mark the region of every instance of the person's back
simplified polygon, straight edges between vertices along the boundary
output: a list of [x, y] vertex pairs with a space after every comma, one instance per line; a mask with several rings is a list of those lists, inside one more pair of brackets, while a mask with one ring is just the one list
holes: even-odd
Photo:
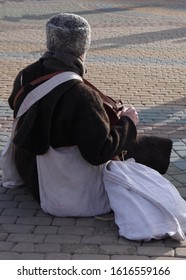
[[[134, 122], [128, 117], [123, 115], [114, 126], [110, 126], [109, 117], [104, 109], [102, 101], [99, 95], [92, 89], [79, 80], [70, 80], [56, 87], [44, 97], [32, 106], [19, 121], [18, 126], [17, 133], [14, 140], [16, 147], [16, 162], [18, 170], [25, 183], [37, 200], [42, 202], [43, 196], [40, 185], [41, 177], [38, 173], [38, 164], [37, 159], [48, 154], [51, 147], [55, 151], [62, 149], [66, 155], [63, 171], [67, 165], [72, 167], [71, 175], [67, 169], [60, 180], [64, 180], [59, 188], [67, 190], [63, 194], [63, 199], [67, 201], [73, 211], [69, 212], [69, 215], [78, 215], [84, 216], [91, 215], [104, 214], [110, 210], [109, 203], [102, 182], [102, 173], [101, 168], [102, 164], [115, 157], [120, 154], [123, 150], [127, 150], [136, 137], [136, 128]], [[23, 100], [32, 89], [43, 83], [42, 78], [49, 74], [56, 75], [60, 72], [67, 72], [71, 71], [83, 77], [85, 71], [84, 64], [86, 53], [90, 45], [90, 27], [86, 20], [76, 15], [68, 14], [60, 14], [51, 18], [47, 23], [47, 45], [48, 51], [43, 55], [41, 59], [20, 72], [15, 80], [13, 91], [9, 99], [10, 106], [14, 111], [15, 116]], [[50, 193], [60, 200], [60, 196], [55, 189], [55, 175], [51, 175], [51, 185], [46, 187], [50, 189]], [[78, 193], [72, 198], [68, 197], [68, 189], [72, 189], [72, 185]], [[78, 212], [78, 203], [84, 202], [86, 211], [82, 211]], [[61, 207], [60, 215], [68, 216], [68, 212]], [[51, 170], [56, 171], [56, 165], [51, 163]], [[45, 208], [46, 201], [41, 205], [45, 211], [52, 212]], [[21, 94], [17, 94], [23, 86], [24, 90]], [[75, 158], [68, 157], [68, 154], [74, 154]], [[49, 204], [55, 202], [49, 201], [50, 197], [47, 197]], [[80, 170], [80, 162], [84, 164]], [[40, 78], [38, 83], [32, 83]], [[73, 159], [76, 163], [76, 165], [72, 165]], [[52, 214], [57, 214], [56, 209]]]

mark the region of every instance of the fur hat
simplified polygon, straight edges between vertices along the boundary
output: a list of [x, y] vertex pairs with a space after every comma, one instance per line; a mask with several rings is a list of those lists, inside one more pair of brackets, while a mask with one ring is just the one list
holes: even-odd
[[54, 16], [47, 21], [46, 26], [46, 37], [47, 41], [46, 44], [49, 51], [59, 52], [63, 52], [71, 54], [79, 57], [88, 51], [91, 41], [91, 29], [89, 23], [83, 18], [79, 16], [74, 14], [65, 13], [61, 13]]

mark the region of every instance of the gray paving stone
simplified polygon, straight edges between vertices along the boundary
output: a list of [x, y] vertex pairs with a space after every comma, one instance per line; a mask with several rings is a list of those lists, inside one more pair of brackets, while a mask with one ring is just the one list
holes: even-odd
[[17, 233], [13, 233], [8, 235], [7, 241], [10, 241], [20, 243], [20, 242], [25, 243], [42, 243], [44, 241], [45, 237], [45, 235], [39, 234], [29, 234]]
[[34, 252], [39, 253], [56, 253], [60, 252], [60, 245], [58, 244], [53, 244], [46, 243], [42, 244], [35, 244], [34, 247]]
[[21, 217], [30, 217], [35, 215], [36, 211], [35, 209], [28, 209], [12, 208], [7, 208], [9, 209], [5, 209], [2, 213], [3, 216], [14, 216], [18, 217], [16, 216]]
[[95, 235], [100, 235], [107, 236], [111, 235], [112, 236], [118, 236], [118, 231], [115, 227], [114, 229], [108, 226], [109, 227], [104, 227], [106, 226], [102, 227], [96, 228], [95, 233]]
[[175, 256], [178, 257], [182, 257], [186, 258], [186, 248], [176, 248], [175, 251]]
[[6, 240], [7, 239], [8, 233], [2, 232], [0, 232], [0, 241]]
[[19, 244], [15, 244], [11, 250], [13, 252], [25, 252], [30, 253], [28, 252], [33, 253], [34, 251], [34, 244], [32, 243], [17, 243]]
[[38, 202], [34, 201], [29, 201], [25, 202], [21, 202], [19, 205], [19, 208], [28, 209], [41, 209], [40, 204], [39, 206]]
[[179, 247], [186, 247], [186, 239], [183, 241], [177, 241], [173, 239], [169, 238], [170, 239], [166, 239], [165, 242], [164, 240], [165, 246], [174, 248]]
[[50, 225], [52, 221], [52, 218], [50, 217], [28, 217], [30, 218], [24, 217], [19, 217], [17, 221], [17, 224], [28, 225]]
[[8, 224], [4, 224], [2, 225], [5, 231], [9, 233], [29, 233], [33, 232], [34, 228], [34, 226], [26, 225], [9, 224]]
[[11, 247], [12, 248], [14, 244], [15, 243], [11, 242], [5, 241], [7, 242], [0, 242], [0, 251], [10, 251]]
[[15, 196], [7, 193], [2, 193], [4, 194], [0, 194], [0, 201], [9, 201], [13, 200], [14, 197]]
[[[7, 189], [2, 187], [0, 184], [0, 194], [3, 194], [7, 192]], [[1, 183], [3, 182], [1, 181], [0, 179]]]
[[69, 260], [71, 259], [71, 255], [66, 253], [47, 253], [45, 259], [48, 260]]
[[5, 223], [10, 224], [12, 223], [13, 224], [16, 222], [17, 218], [18, 217], [10, 216], [0, 216], [0, 224], [7, 224]]
[[76, 254], [101, 254], [99, 253], [103, 254], [103, 253], [100, 249], [98, 245], [90, 245], [78, 244], [80, 245], [74, 244], [64, 244], [63, 246], [62, 244], [61, 251], [65, 253]]
[[136, 248], [135, 246], [131, 246], [115, 245], [101, 245], [100, 248], [100, 252], [103, 254], [109, 254], [114, 255], [118, 254], [127, 255], [136, 255]]
[[94, 218], [78, 218], [76, 222], [77, 227], [78, 226], [87, 227], [85, 226], [90, 227], [101, 227], [108, 226], [110, 225], [110, 221], [104, 221], [98, 220]]
[[149, 260], [150, 258], [146, 256], [131, 255], [112, 255], [111, 258], [111, 260]]
[[94, 236], [83, 236], [81, 242], [83, 244], [92, 244], [99, 245], [114, 244], [118, 244], [118, 238], [115, 236], [107, 236], [107, 238], [104, 237], [106, 236], [100, 236], [96, 235]]
[[27, 193], [27, 192], [26, 188], [22, 187], [19, 188], [7, 189], [7, 193], [14, 195], [19, 195]]
[[11, 252], [1, 252], [0, 255], [0, 260], [18, 260], [19, 258], [19, 253]]
[[108, 255], [96, 254], [75, 254], [73, 255], [72, 256], [72, 260], [109, 260], [109, 256]]
[[44, 260], [45, 255], [40, 253], [33, 253], [29, 252], [31, 253], [21, 253], [19, 257], [20, 260]]
[[92, 235], [94, 231], [94, 228], [92, 227], [88, 227], [72, 226], [61, 226], [59, 230], [59, 234], [63, 234], [76, 235]]
[[52, 225], [60, 226], [61, 224], [61, 226], [64, 225], [75, 225], [76, 219], [74, 218], [64, 218], [54, 217], [53, 222], [52, 220]]
[[81, 239], [81, 236], [77, 235], [79, 236], [73, 235], [64, 235], [58, 234], [60, 235], [48, 235], [45, 240], [46, 243], [50, 243], [67, 244], [79, 244]]
[[167, 247], [159, 247], [147, 246], [143, 246], [141, 247], [137, 247], [137, 254], [143, 256], [141, 255], [145, 255], [149, 257], [160, 256], [174, 256], [174, 252], [173, 248]]
[[140, 246], [142, 242], [141, 241], [137, 241], [129, 240], [123, 237], [119, 237], [118, 240], [117, 244], [120, 245], [130, 245], [128, 246], [132, 245], [136, 246]]
[[52, 234], [56, 234], [58, 230], [58, 227], [54, 226], [50, 226], [52, 225], [48, 226], [36, 226], [35, 231], [34, 229], [34, 234], [47, 234], [45, 235]]
[[12, 201], [7, 201], [5, 202], [0, 202], [0, 208], [8, 208], [6, 209], [17, 207], [18, 206], [18, 202]]
[[21, 195], [15, 195], [14, 197], [14, 201], [22, 201], [20, 202], [25, 201], [25, 202], [28, 201], [33, 201], [34, 200], [33, 197], [27, 194], [22, 194], [24, 195], [19, 194]]

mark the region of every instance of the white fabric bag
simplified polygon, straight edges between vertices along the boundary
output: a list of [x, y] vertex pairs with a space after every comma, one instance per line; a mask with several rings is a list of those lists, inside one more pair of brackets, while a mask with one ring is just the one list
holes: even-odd
[[12, 141], [16, 132], [16, 128], [19, 118], [36, 102], [43, 97], [53, 89], [60, 84], [72, 79], [77, 79], [82, 81], [82, 79], [79, 75], [74, 72], [68, 71], [69, 72], [64, 72], [56, 75], [51, 78], [37, 87], [28, 94], [23, 101], [18, 111], [16, 118], [14, 119], [11, 134], [8, 141], [5, 146], [2, 152], [0, 160], [0, 167], [2, 170], [2, 186], [8, 188], [14, 188], [18, 187], [24, 183], [19, 174], [16, 167], [15, 160], [15, 147]]
[[20, 186], [24, 184], [24, 183], [17, 170], [15, 162], [15, 146], [12, 141], [14, 137], [15, 132], [18, 120], [18, 118], [13, 120], [12, 131], [10, 136], [2, 152], [1, 157], [1, 164], [0, 168], [2, 169], [2, 186], [8, 188], [15, 188]]
[[115, 221], [119, 228], [119, 234], [127, 239], [136, 240], [143, 240], [160, 239], [169, 236], [180, 241], [185, 239], [186, 227], [186, 203], [177, 190], [169, 181], [156, 171], [144, 165], [137, 163], [132, 159], [125, 161], [111, 161], [104, 165], [103, 178], [106, 190], [108, 194], [111, 207], [115, 214]]
[[103, 173], [102, 175], [103, 166], [94, 166], [88, 163], [81, 155], [77, 146], [73, 146], [71, 147], [66, 147], [54, 149], [51, 146], [45, 154], [37, 156], [37, 166], [39, 182], [39, 187], [41, 206], [44, 212], [57, 216], [63, 217], [68, 216], [93, 216], [110, 212], [110, 204], [103, 183]]

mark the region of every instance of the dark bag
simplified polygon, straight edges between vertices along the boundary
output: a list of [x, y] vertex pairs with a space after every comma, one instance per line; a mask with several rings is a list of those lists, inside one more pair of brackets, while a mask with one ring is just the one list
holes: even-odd
[[165, 174], [167, 170], [170, 163], [170, 156], [172, 148], [172, 142], [170, 139], [153, 136], [145, 136], [141, 135], [140, 137], [138, 134], [136, 141], [131, 144], [124, 158], [126, 159], [130, 158], [134, 158], [137, 163], [140, 163], [152, 168], [156, 170], [161, 174]]
[[[124, 159], [134, 158], [136, 162], [143, 164], [154, 169], [160, 173], [165, 174], [167, 170], [170, 163], [170, 156], [172, 148], [172, 142], [170, 139], [153, 136], [138, 135], [136, 141], [132, 142], [127, 152], [124, 152]], [[101, 92], [94, 86], [91, 83], [84, 79], [84, 83], [92, 88], [99, 94], [102, 99], [104, 107], [108, 115], [110, 120], [110, 124], [112, 125], [116, 124], [119, 119], [120, 112], [124, 106], [121, 100], [117, 101], [105, 95]]]

